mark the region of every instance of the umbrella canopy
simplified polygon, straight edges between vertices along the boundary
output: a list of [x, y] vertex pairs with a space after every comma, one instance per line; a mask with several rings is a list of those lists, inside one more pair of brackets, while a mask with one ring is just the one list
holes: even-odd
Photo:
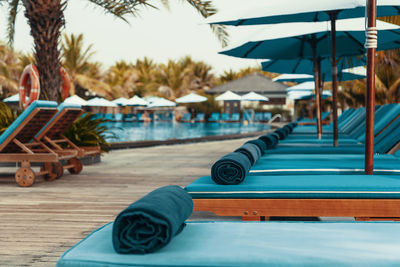
[[[261, 63], [263, 71], [273, 72], [277, 73], [300, 74], [313, 74], [313, 60], [304, 58], [297, 58], [295, 59], [282, 59], [268, 60]], [[337, 71], [340, 73], [343, 69], [347, 69], [360, 66], [366, 66], [366, 61], [365, 57], [360, 58], [359, 56], [350, 56], [348, 57], [342, 57], [338, 59], [337, 67]], [[331, 62], [330, 58], [323, 58], [320, 60], [321, 70], [321, 75], [330, 76], [332, 76], [331, 66]]]
[[246, 101], [267, 101], [270, 99], [264, 96], [254, 92], [251, 92], [246, 94], [241, 97], [241, 100]]
[[176, 102], [179, 103], [195, 103], [207, 101], [208, 99], [207, 97], [201, 96], [195, 93], [191, 93], [189, 94], [184, 96], [176, 99]]
[[109, 107], [117, 107], [118, 105], [110, 101], [103, 98], [97, 97], [94, 98], [89, 100], [88, 99], [86, 106], [92, 106]]
[[[312, 75], [306, 74], [283, 74], [273, 79], [275, 80], [273, 81], [282, 82], [294, 82], [299, 83], [309, 81], [314, 81], [314, 77]], [[363, 74], [353, 73], [349, 71], [349, 69], [345, 70], [342, 70], [344, 71], [338, 73], [339, 80], [342, 81], [349, 81], [354, 80], [363, 79], [366, 77], [365, 73]], [[328, 75], [322, 74], [322, 80], [325, 82], [329, 82], [332, 80], [332, 76]]]
[[289, 87], [285, 90], [288, 92], [299, 91], [305, 91], [310, 92], [314, 90], [315, 88], [315, 83], [311, 81], [307, 81], [309, 82], [304, 82], [296, 85], [294, 86]]
[[[219, 12], [207, 19], [207, 23], [214, 24], [220, 24], [236, 26], [247, 25], [270, 24], [293, 22], [304, 22], [327, 21], [331, 20], [328, 11], [337, 11], [337, 19], [342, 19], [364, 17], [366, 0], [338, 0], [332, 1], [310, 0], [305, 0], [301, 1], [297, 4], [291, 0], [281, 0], [279, 1], [262, 1], [256, 6], [247, 9], [242, 6], [236, 11]], [[377, 12], [378, 16], [390, 16], [400, 14], [400, 5], [398, 0], [377, 0]]]
[[[315, 94], [310, 91], [308, 92], [305, 91], [301, 92], [292, 92], [288, 93], [288, 98], [295, 100], [302, 100], [315, 99]], [[325, 99], [331, 97], [332, 95], [331, 91], [324, 91], [322, 94], [322, 99]]]
[[[235, 46], [231, 46], [219, 53], [242, 58], [265, 59], [290, 59], [307, 58], [311, 59], [316, 55], [323, 58], [331, 56], [330, 33], [330, 24], [327, 22], [317, 22], [313, 23], [290, 23], [264, 26], [261, 30], [241, 43], [241, 45]], [[365, 19], [347, 19], [337, 21], [336, 37], [337, 47], [337, 56], [344, 56], [360, 55], [365, 53], [364, 43], [365, 39]], [[400, 47], [398, 40], [400, 32], [400, 26], [380, 21], [377, 21], [377, 28], [379, 32], [378, 45], [378, 50], [386, 50]]]
[[3, 102], [11, 103], [15, 103], [19, 102], [19, 94], [14, 94], [16, 95], [13, 95], [4, 99]]
[[77, 95], [72, 95], [74, 96], [71, 96], [65, 99], [64, 102], [65, 103], [71, 104], [75, 104], [83, 106], [87, 105], [87, 101], [83, 99]]
[[164, 98], [158, 97], [149, 97], [148, 99], [147, 97], [148, 107], [152, 108], [153, 107], [175, 107], [177, 104], [175, 102], [168, 100]]
[[129, 105], [130, 102], [129, 101], [127, 98], [122, 97], [117, 99], [116, 99], [112, 101], [110, 101], [120, 106], [125, 106]]
[[129, 99], [129, 104], [127, 105], [138, 106], [147, 106], [148, 104], [148, 102], [142, 98], [139, 98], [141, 97], [135, 95], [134, 97], [133, 95], [133, 97]]
[[226, 91], [226, 92], [217, 97], [216, 98], [217, 101], [240, 101], [242, 99], [241, 96], [230, 91]]

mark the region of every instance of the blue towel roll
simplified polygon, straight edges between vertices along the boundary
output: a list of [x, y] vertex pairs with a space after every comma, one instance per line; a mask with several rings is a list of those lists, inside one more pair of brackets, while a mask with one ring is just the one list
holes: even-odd
[[262, 156], [263, 154], [264, 156], [264, 152], [267, 148], [267, 146], [264, 141], [263, 141], [259, 139], [253, 139], [255, 140], [251, 140], [245, 143], [251, 143], [257, 145], [259, 148]]
[[241, 183], [245, 178], [249, 171], [251, 167], [250, 161], [248, 157], [241, 153], [237, 152], [232, 153], [228, 154], [213, 164], [211, 171], [211, 176], [214, 182], [218, 184], [227, 185], [233, 185]]
[[113, 245], [116, 252], [124, 254], [143, 254], [153, 252], [167, 245], [175, 235], [181, 232], [185, 225], [184, 221], [190, 216], [193, 210], [193, 202], [191, 197], [185, 190], [178, 186], [167, 186], [155, 190], [132, 204], [118, 215], [114, 223], [112, 237]]
[[273, 132], [279, 135], [279, 140], [284, 140], [286, 138], [287, 134], [282, 128], [280, 128], [274, 131], [276, 132]]
[[245, 155], [249, 158], [251, 165], [255, 165], [254, 164], [261, 156], [261, 152], [257, 145], [250, 143], [246, 143], [234, 151], [234, 152], [238, 152], [243, 154]]
[[266, 145], [268, 150], [269, 149], [273, 148], [278, 144], [279, 138], [279, 136], [277, 134], [269, 133], [271, 134], [264, 135], [259, 137], [259, 139], [263, 141]]

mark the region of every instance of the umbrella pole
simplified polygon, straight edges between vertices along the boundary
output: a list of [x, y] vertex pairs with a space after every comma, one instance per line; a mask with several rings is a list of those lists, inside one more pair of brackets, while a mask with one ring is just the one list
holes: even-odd
[[374, 122], [375, 100], [375, 58], [376, 48], [377, 44], [374, 42], [376, 38], [376, 31], [374, 37], [374, 32], [370, 32], [376, 30], [376, 4], [376, 0], [368, 0], [367, 10], [368, 12], [368, 21], [367, 44], [366, 46], [367, 50], [367, 77], [366, 112], [366, 131], [365, 154], [365, 174], [369, 175], [373, 174], [374, 148]]
[[328, 15], [330, 15], [331, 25], [331, 53], [332, 51], [331, 57], [332, 71], [331, 69], [332, 75], [332, 99], [333, 131], [333, 146], [336, 147], [338, 146], [338, 119], [337, 88], [338, 88], [337, 81], [337, 69], [336, 46], [336, 24], [337, 12], [333, 12]]
[[317, 131], [318, 139], [321, 139], [322, 137], [321, 115], [321, 110], [320, 93], [319, 86], [320, 88], [319, 76], [320, 70], [319, 72], [318, 62], [316, 54], [316, 42], [314, 34], [313, 37], [312, 43], [313, 59], [313, 69], [314, 73], [315, 89], [315, 101], [316, 105], [317, 125]]

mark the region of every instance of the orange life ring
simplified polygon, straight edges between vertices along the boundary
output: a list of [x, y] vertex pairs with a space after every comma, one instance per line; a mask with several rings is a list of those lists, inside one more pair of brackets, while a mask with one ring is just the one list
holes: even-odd
[[19, 84], [19, 98], [20, 106], [24, 108], [25, 109], [34, 101], [39, 99], [40, 91], [40, 87], [39, 74], [37, 69], [35, 65], [31, 64], [28, 64], [23, 71]]
[[70, 92], [71, 86], [70, 79], [68, 74], [64, 68], [62, 67], [60, 67], [59, 73], [60, 73], [62, 80], [61, 97], [63, 102], [67, 97], [68, 97]]

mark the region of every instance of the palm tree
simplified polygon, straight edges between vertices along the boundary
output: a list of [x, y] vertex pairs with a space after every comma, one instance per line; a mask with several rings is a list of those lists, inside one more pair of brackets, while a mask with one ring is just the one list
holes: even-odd
[[84, 98], [84, 92], [90, 91], [104, 97], [112, 97], [112, 89], [108, 84], [101, 81], [102, 75], [100, 71], [101, 63], [93, 63], [89, 61], [91, 57], [94, 53], [92, 44], [85, 48], [83, 36], [82, 34], [78, 35], [71, 34], [70, 36], [64, 34], [64, 38], [61, 44], [61, 50], [62, 58], [61, 62], [69, 75], [71, 82], [71, 94], [78, 94]]
[[[12, 46], [15, 27], [15, 23], [18, 11], [22, 5], [25, 10], [25, 16], [28, 20], [31, 30], [31, 34], [34, 40], [34, 52], [37, 68], [40, 74], [41, 94], [41, 98], [58, 101], [60, 93], [58, 89], [62, 82], [59, 73], [59, 68], [61, 67], [60, 52], [58, 45], [61, 37], [61, 31], [65, 24], [64, 13], [67, 4], [67, 0], [0, 0], [0, 4], [7, 4], [9, 9], [8, 26], [8, 32], [9, 42]], [[88, 0], [89, 3], [102, 8], [108, 13], [113, 15], [127, 22], [128, 16], [136, 16], [139, 12], [139, 8], [144, 6], [157, 8], [149, 2], [155, 2], [150, 0]], [[187, 3], [195, 8], [203, 17], [207, 17], [216, 13], [217, 11], [209, 0], [186, 0]], [[216, 33], [223, 45], [227, 45], [227, 33], [224, 27], [219, 25], [211, 25], [212, 30]], [[168, 0], [160, 0], [164, 5], [168, 7]]]
[[18, 79], [23, 69], [19, 63], [19, 59], [20, 55], [10, 49], [4, 44], [0, 42], [0, 94], [3, 96], [7, 96], [13, 93], [18, 92]]
[[110, 67], [103, 81], [109, 84], [112, 89], [113, 94], [113, 98], [122, 97], [128, 97], [133, 94], [136, 82], [138, 80], [138, 76], [133, 65], [122, 60], [122, 61], [117, 62], [112, 66]]

